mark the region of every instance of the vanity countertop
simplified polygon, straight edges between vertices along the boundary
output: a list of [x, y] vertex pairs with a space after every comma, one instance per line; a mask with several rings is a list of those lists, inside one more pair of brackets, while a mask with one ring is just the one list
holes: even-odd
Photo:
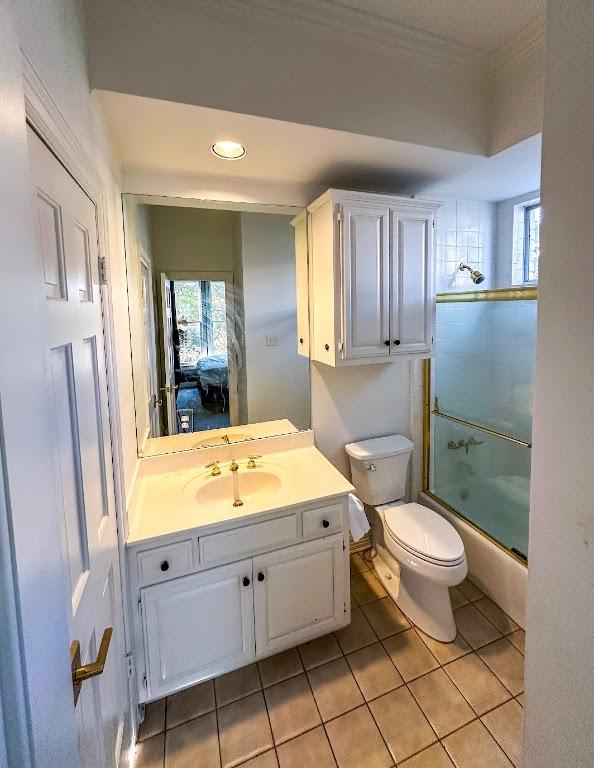
[[[219, 502], [215, 504], [197, 501], [197, 492], [207, 484], [218, 478], [212, 478], [210, 470], [198, 465], [200, 459], [197, 453], [196, 467], [150, 474], [137, 478], [131, 513], [132, 523], [128, 538], [128, 545], [188, 530], [205, 533], [224, 524], [266, 514], [274, 511], [343, 496], [354, 491], [353, 487], [313, 445], [269, 454], [258, 460], [256, 470], [247, 469], [243, 460], [240, 464], [239, 483], [251, 473], [270, 473], [281, 480], [271, 493], [262, 492], [251, 499], [247, 498], [243, 506], [233, 507], [231, 498], [224, 505]], [[231, 474], [227, 464], [221, 463], [221, 476], [223, 480]]]

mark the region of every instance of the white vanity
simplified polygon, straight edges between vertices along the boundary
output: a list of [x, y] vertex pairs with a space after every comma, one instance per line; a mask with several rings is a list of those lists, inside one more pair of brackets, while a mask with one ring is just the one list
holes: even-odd
[[[128, 572], [134, 628], [133, 655], [140, 703], [156, 699], [344, 626], [350, 622], [348, 546], [348, 494], [354, 489], [313, 446], [313, 434], [309, 431], [210, 449], [176, 453], [142, 460], [132, 503], [132, 524], [127, 545]], [[239, 468], [231, 472], [231, 458]], [[244, 503], [234, 507], [238, 497]], [[248, 456], [262, 454], [253, 461]]]

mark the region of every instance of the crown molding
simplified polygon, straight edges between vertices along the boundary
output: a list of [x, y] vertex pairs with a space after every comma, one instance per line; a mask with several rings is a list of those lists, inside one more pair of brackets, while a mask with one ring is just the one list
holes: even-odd
[[293, 26], [308, 31], [332, 33], [350, 41], [390, 55], [418, 58], [441, 65], [488, 73], [491, 66], [491, 55], [485, 51], [437, 36], [431, 33], [407, 27], [389, 19], [361, 10], [345, 6], [333, 0], [293, 0], [279, 4], [277, 0], [198, 0], [201, 5], [250, 18], [256, 16], [273, 23]]
[[528, 60], [536, 54], [544, 56], [544, 50], [546, 23], [545, 15], [539, 17], [531, 24], [522, 30], [491, 56], [491, 76], [496, 79]]

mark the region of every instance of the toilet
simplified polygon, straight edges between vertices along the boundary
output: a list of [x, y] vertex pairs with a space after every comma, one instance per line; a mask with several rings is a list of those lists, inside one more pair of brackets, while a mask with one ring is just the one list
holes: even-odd
[[363, 503], [373, 508], [379, 523], [374, 531], [374, 568], [384, 588], [411, 622], [428, 635], [442, 642], [450, 642], [456, 637], [456, 628], [448, 589], [462, 582], [467, 575], [467, 562], [462, 539], [452, 525], [436, 512], [420, 504], [404, 502], [407, 471], [413, 448], [412, 442], [400, 434], [350, 443], [344, 447], [350, 459], [352, 479], [357, 495]]

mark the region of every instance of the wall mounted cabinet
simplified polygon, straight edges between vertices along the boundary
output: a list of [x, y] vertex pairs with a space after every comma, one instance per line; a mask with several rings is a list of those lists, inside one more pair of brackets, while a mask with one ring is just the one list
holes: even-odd
[[433, 270], [434, 215], [439, 205], [433, 202], [390, 196], [334, 190], [329, 190], [308, 207], [308, 245], [309, 343], [311, 359], [334, 366], [386, 362], [407, 356], [429, 356], [432, 350], [435, 301]]

